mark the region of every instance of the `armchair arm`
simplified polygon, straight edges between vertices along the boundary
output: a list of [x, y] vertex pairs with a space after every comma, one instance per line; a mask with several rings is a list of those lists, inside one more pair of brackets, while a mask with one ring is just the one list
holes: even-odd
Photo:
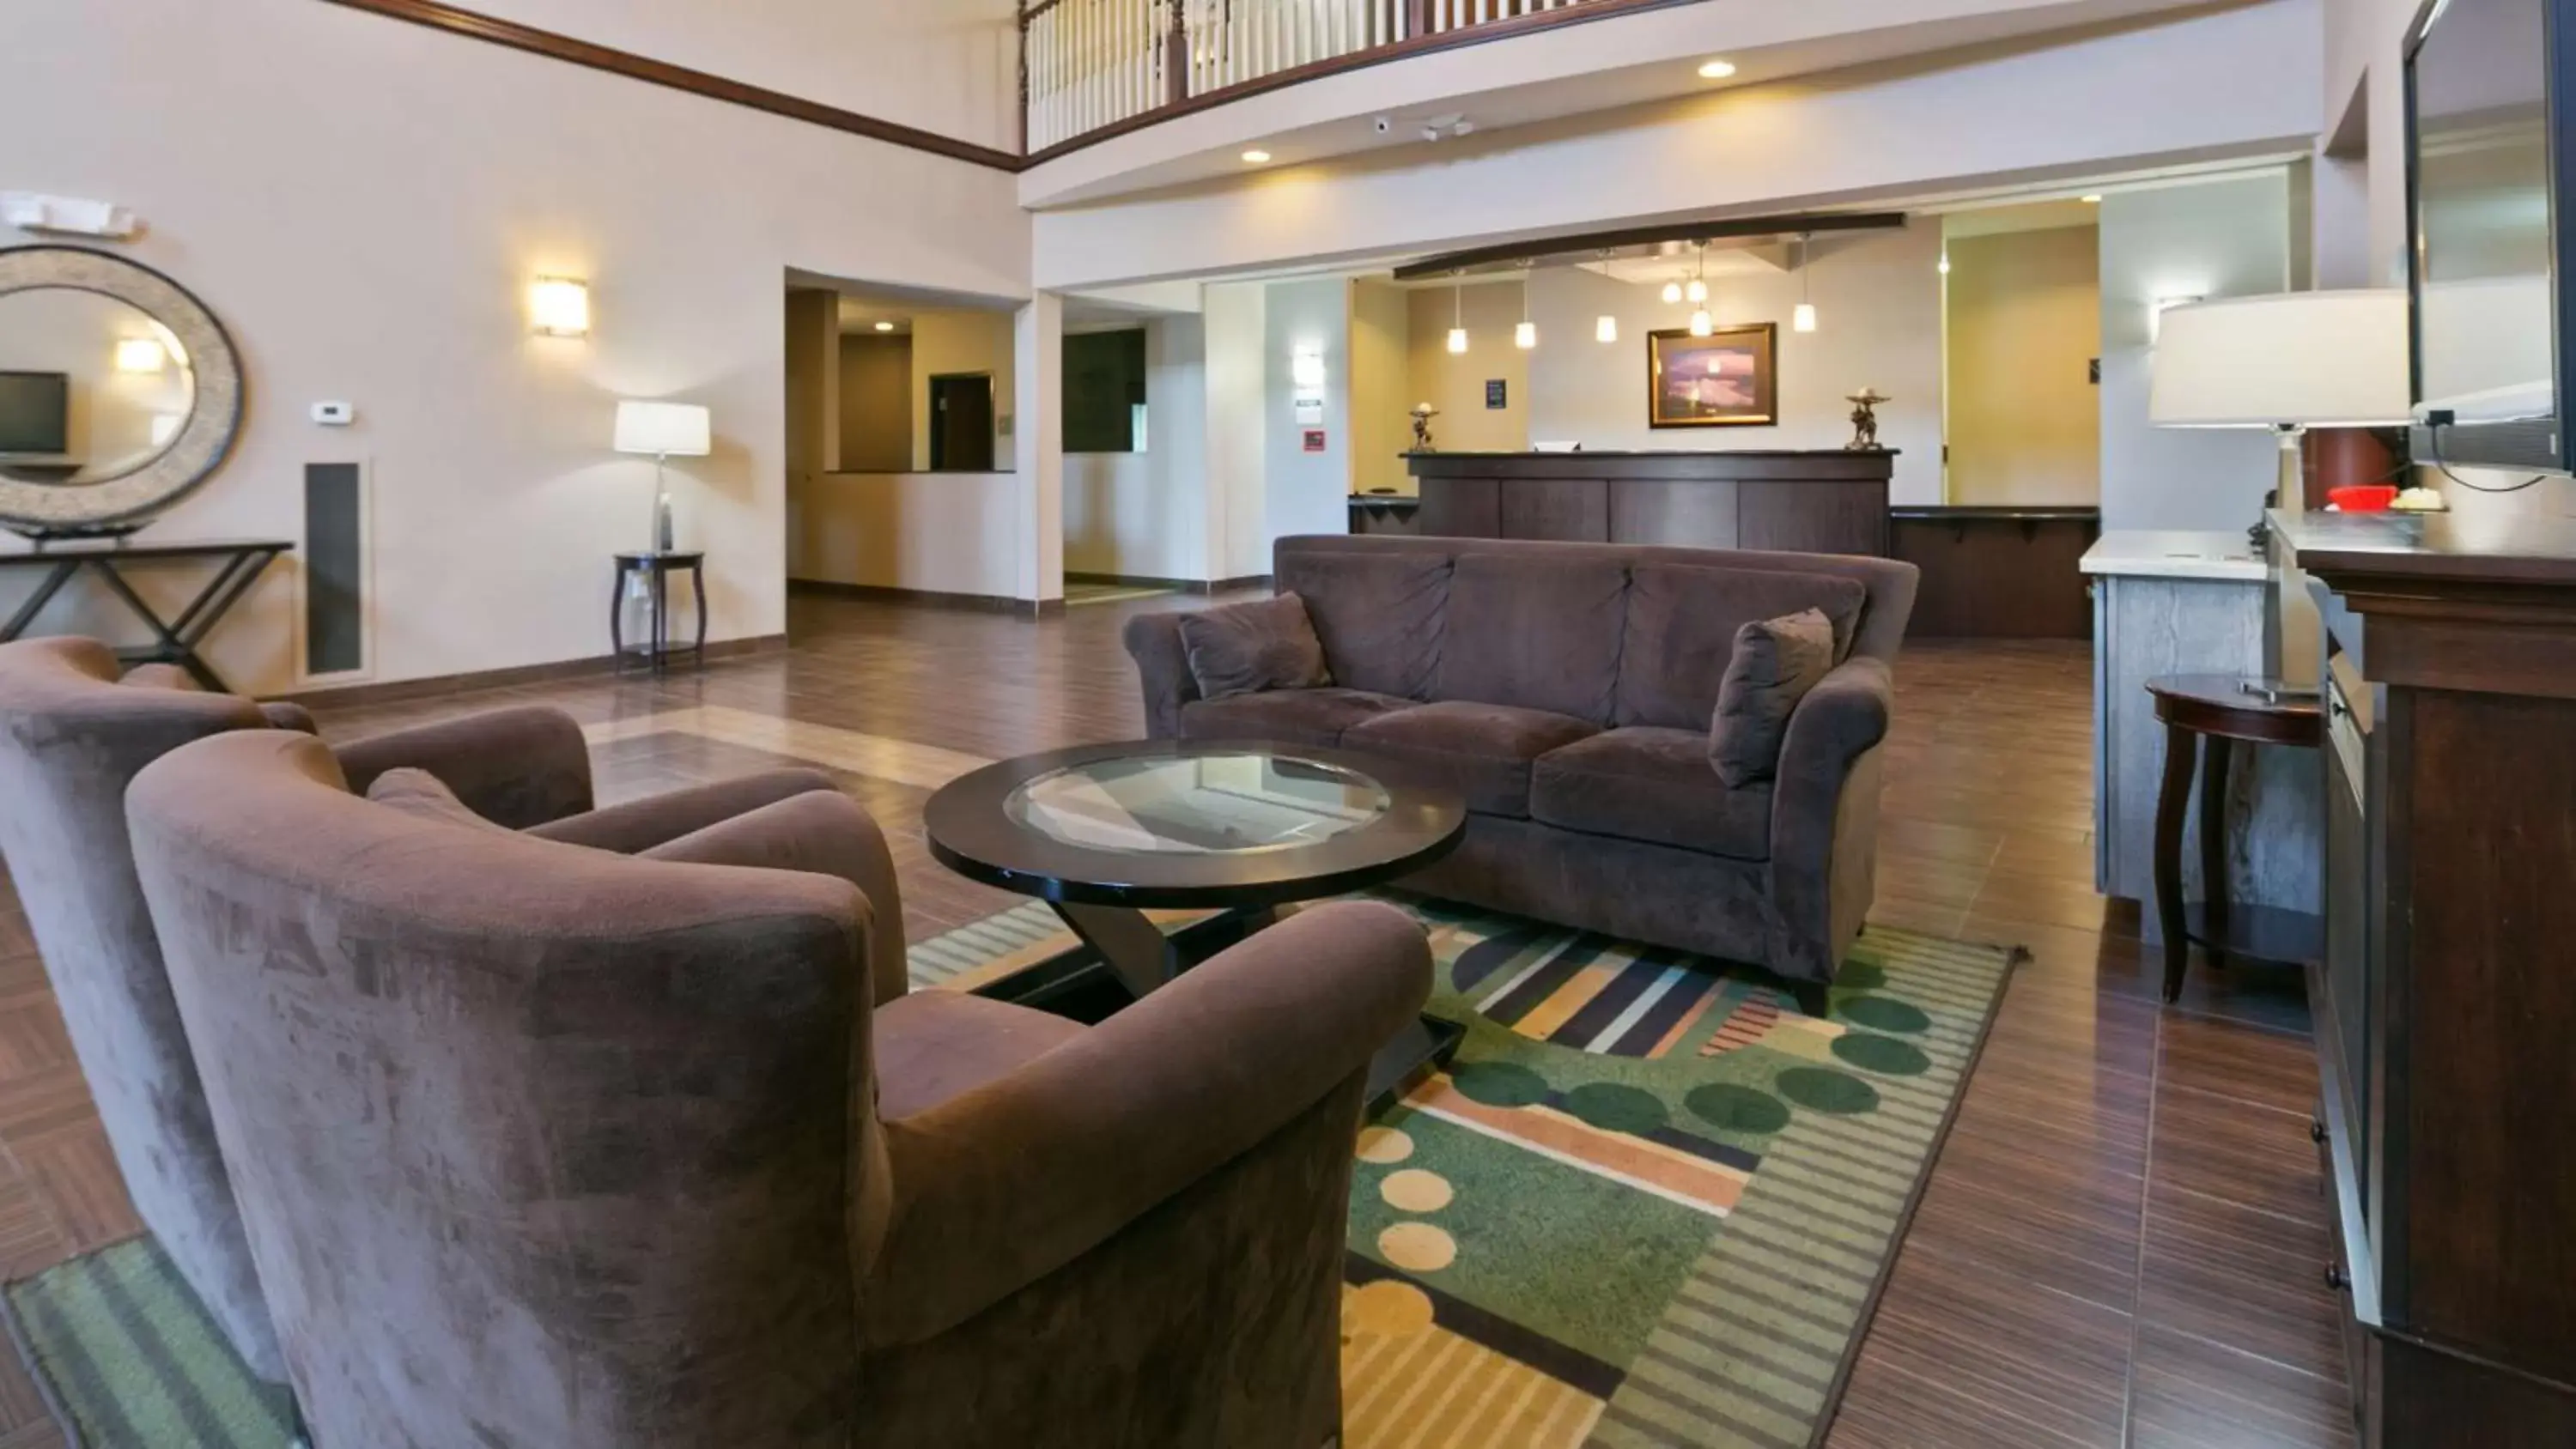
[[811, 792], [839, 792], [833, 778], [815, 769], [790, 768], [760, 772], [669, 792], [560, 818], [532, 827], [527, 833], [544, 839], [631, 855], [640, 854], [761, 808]]
[[981, 1088], [884, 1127], [895, 1203], [882, 1248], [861, 1271], [864, 1333], [871, 1347], [916, 1342], [939, 1334], [1095, 1248], [1158, 1205], [1286, 1128], [1338, 1087], [1353, 1081], [1426, 1000], [1433, 976], [1425, 932], [1408, 915], [1382, 903], [1348, 902], [1309, 909], [1237, 945], [1093, 1029]]
[[479, 816], [510, 829], [522, 829], [589, 810], [593, 799], [588, 747], [579, 724], [561, 710], [531, 706], [500, 710], [427, 724], [334, 748], [353, 793], [364, 794], [376, 777], [394, 768], [419, 768], [434, 776]]
[[[131, 686], [196, 693], [203, 692], [201, 684], [183, 667], [171, 663], [147, 662], [135, 666], [124, 674], [120, 683]], [[286, 701], [255, 702], [267, 727], [307, 734], [318, 734], [318, 727], [309, 711], [302, 705]]]
[[841, 879], [857, 887], [870, 905], [865, 964], [874, 1004], [882, 1005], [904, 995], [908, 987], [906, 945], [896, 872], [884, 836], [870, 815], [851, 798], [827, 786], [750, 810], [641, 852], [644, 859], [799, 871]]
[[1139, 671], [1148, 737], [1158, 740], [1179, 738], [1181, 707], [1201, 697], [1190, 669], [1180, 632], [1180, 613], [1155, 613], [1136, 616], [1124, 627], [1123, 640]]
[[1878, 749], [1888, 732], [1893, 700], [1892, 672], [1883, 658], [1856, 655], [1835, 668], [1802, 699], [1791, 716], [1774, 786], [1771, 844], [1772, 895], [1786, 932], [1780, 959], [1784, 974], [1828, 981], [1870, 904], [1878, 799]]

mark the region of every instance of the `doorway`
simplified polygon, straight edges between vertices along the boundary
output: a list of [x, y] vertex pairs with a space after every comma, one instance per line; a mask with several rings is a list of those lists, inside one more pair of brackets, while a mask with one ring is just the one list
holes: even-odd
[[934, 472], [970, 472], [987, 473], [995, 471], [994, 381], [990, 373], [932, 375], [928, 380], [930, 420], [929, 469]]

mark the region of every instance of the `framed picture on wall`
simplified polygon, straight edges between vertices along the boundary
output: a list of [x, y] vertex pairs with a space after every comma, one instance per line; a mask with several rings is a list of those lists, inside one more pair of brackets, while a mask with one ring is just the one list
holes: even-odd
[[1763, 323], [1721, 328], [1703, 338], [1683, 329], [1656, 331], [1649, 334], [1650, 364], [1649, 420], [1652, 428], [1777, 425], [1776, 323]]

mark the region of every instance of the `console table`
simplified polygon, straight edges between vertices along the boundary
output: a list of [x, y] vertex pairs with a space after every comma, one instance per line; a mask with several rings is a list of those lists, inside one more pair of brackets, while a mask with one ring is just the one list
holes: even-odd
[[[89, 570], [155, 633], [153, 645], [117, 649], [119, 659], [128, 664], [158, 662], [180, 665], [207, 691], [235, 693], [199, 654], [198, 647], [274, 559], [295, 549], [293, 541], [267, 540], [160, 543], [122, 541], [82, 541], [41, 545], [33, 552], [0, 554], [0, 572], [38, 572], [43, 575], [35, 590], [0, 627], [0, 644], [21, 638], [42, 611], [81, 570]], [[175, 619], [166, 621], [140, 596], [119, 570], [122, 565], [141, 562], [215, 562], [217, 570]]]

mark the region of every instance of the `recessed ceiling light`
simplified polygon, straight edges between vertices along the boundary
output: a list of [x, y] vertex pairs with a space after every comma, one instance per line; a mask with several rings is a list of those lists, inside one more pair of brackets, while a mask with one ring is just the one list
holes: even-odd
[[1702, 78], [1715, 80], [1728, 78], [1736, 74], [1737, 68], [1733, 63], [1720, 59], [1710, 59], [1698, 67], [1698, 73]]
[[2099, 204], [2103, 199], [2100, 194], [2089, 194], [2079, 197], [2080, 201], [2085, 204]]
[[889, 333], [896, 330], [896, 324], [891, 321], [879, 321], [874, 324], [874, 330], [880, 333]]
[[1242, 153], [1241, 159], [1247, 164], [1258, 165], [1267, 163], [1272, 160], [1272, 155], [1268, 151], [1259, 149], [1250, 149]]

